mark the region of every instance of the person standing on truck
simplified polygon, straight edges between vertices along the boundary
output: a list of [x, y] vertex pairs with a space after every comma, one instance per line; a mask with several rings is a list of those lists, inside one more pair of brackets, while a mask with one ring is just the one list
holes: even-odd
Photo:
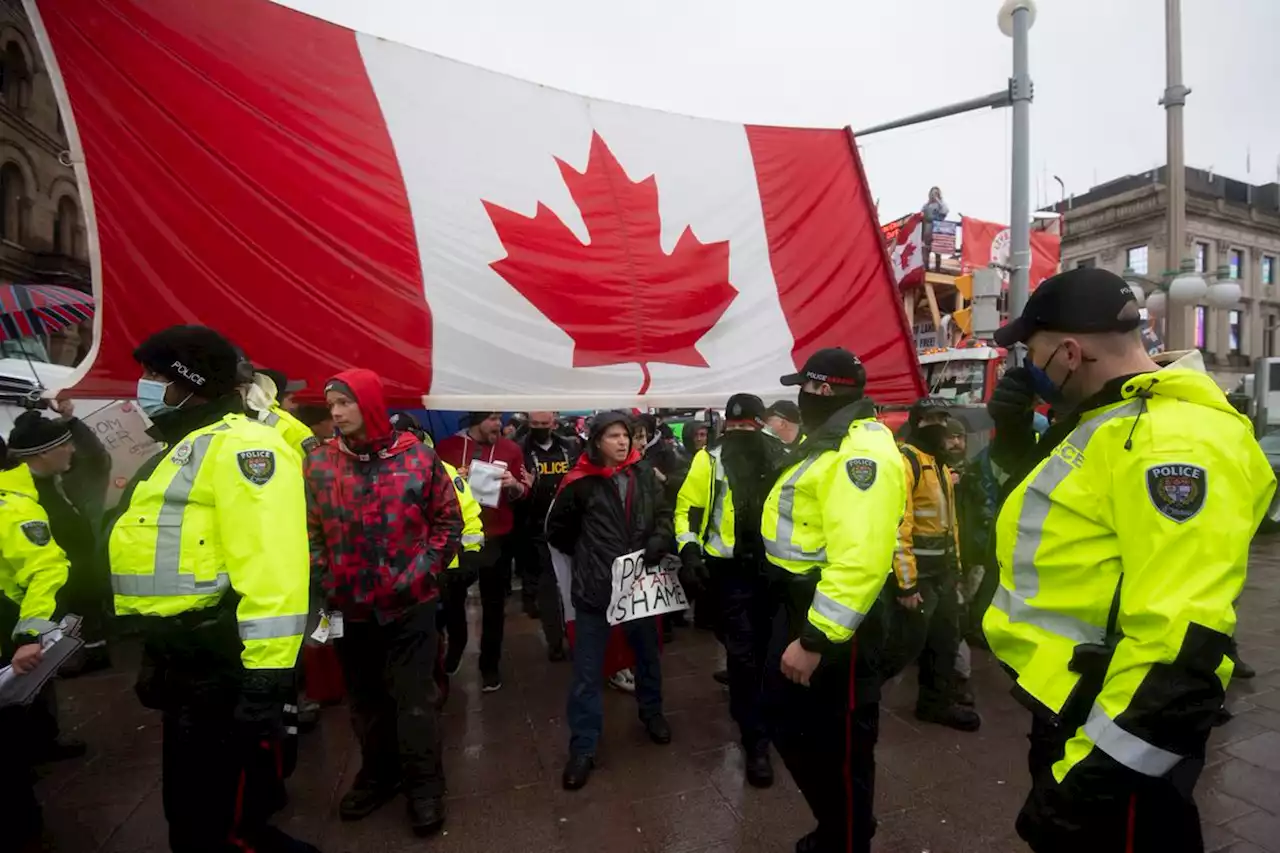
[[992, 395], [993, 417], [1029, 423], [1033, 395], [1053, 405], [1058, 418], [1019, 470], [1019, 479], [999, 512], [995, 532], [1000, 585], [983, 621], [990, 648], [1016, 680], [1014, 696], [1031, 711], [1031, 791], [1017, 819], [1017, 832], [1038, 853], [1092, 850], [1180, 853], [1205, 849], [1193, 790], [1204, 764], [1207, 735], [1222, 706], [1233, 667], [1227, 656], [1236, 622], [1233, 604], [1245, 583], [1250, 543], [1275, 491], [1275, 477], [1246, 417], [1235, 411], [1195, 354], [1162, 369], [1150, 359], [1139, 332], [1142, 321], [1133, 293], [1123, 278], [1102, 269], [1075, 269], [1049, 278], [1032, 294], [1022, 314], [995, 334], [998, 345], [1026, 344], [1025, 374], [1032, 391], [1021, 414], [1009, 411], [1010, 394]]

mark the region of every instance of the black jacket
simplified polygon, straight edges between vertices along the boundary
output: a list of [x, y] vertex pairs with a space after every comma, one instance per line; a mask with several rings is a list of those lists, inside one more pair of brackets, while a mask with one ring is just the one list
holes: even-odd
[[611, 598], [613, 561], [618, 557], [648, 547], [652, 539], [660, 539], [668, 552], [674, 547], [672, 509], [650, 463], [642, 460], [610, 477], [584, 476], [569, 483], [557, 497], [547, 518], [546, 531], [548, 544], [572, 558], [571, 599], [575, 608], [598, 613], [606, 612]]
[[526, 435], [521, 444], [524, 454], [526, 470], [535, 474], [535, 481], [528, 497], [516, 505], [534, 533], [542, 531], [548, 511], [564, 477], [574, 466], [580, 453], [578, 442], [553, 433], [550, 438], [551, 444], [546, 450], [536, 444], [531, 435]]

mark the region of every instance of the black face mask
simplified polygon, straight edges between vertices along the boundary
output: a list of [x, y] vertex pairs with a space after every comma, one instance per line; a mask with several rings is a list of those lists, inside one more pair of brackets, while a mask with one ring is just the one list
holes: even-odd
[[915, 427], [912, 433], [912, 443], [922, 450], [931, 455], [937, 456], [942, 454], [948, 430], [946, 424], [932, 424], [928, 425]]
[[801, 390], [798, 396], [798, 405], [803, 426], [811, 432], [823, 426], [836, 412], [856, 401], [848, 397], [826, 396], [811, 393]]
[[532, 439], [539, 444], [547, 444], [550, 440], [552, 432], [551, 428], [530, 428], [529, 433]]

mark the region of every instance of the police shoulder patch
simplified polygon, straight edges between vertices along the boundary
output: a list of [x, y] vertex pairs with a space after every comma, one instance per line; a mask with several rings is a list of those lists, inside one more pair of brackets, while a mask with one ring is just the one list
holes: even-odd
[[858, 457], [847, 460], [846, 471], [851, 482], [861, 490], [866, 491], [874, 484], [877, 474], [877, 464], [874, 460], [863, 457]]
[[1187, 522], [1201, 511], [1207, 496], [1207, 472], [1203, 467], [1184, 463], [1167, 463], [1152, 466], [1147, 470], [1146, 481], [1149, 497], [1157, 511], [1168, 518], [1179, 523]]
[[276, 470], [276, 460], [274, 452], [267, 450], [247, 450], [237, 453], [237, 463], [242, 476], [251, 483], [258, 486], [263, 486], [272, 479]]
[[466, 481], [460, 476], [455, 476], [453, 483], [457, 492], [461, 494], [466, 492]]
[[20, 528], [28, 540], [34, 545], [38, 547], [42, 547], [48, 544], [52, 540], [50, 528], [47, 523], [43, 521], [29, 521], [21, 524]]
[[310, 436], [302, 441], [301, 446], [304, 455], [309, 453], [321, 446], [321, 442], [316, 436]]

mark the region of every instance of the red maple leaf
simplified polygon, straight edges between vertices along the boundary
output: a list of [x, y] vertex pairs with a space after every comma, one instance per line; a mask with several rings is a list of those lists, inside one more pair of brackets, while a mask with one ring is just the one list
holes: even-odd
[[911, 264], [911, 257], [914, 253], [916, 248], [912, 242], [908, 242], [903, 246], [903, 250], [900, 256], [900, 264], [903, 270], [908, 269]]
[[670, 255], [662, 251], [657, 185], [654, 175], [635, 183], [626, 174], [602, 138], [593, 132], [586, 171], [580, 173], [556, 157], [562, 176], [588, 230], [589, 242], [584, 244], [540, 201], [532, 218], [487, 201], [483, 202], [508, 255], [490, 266], [574, 341], [574, 367], [638, 363], [644, 376], [639, 394], [649, 390], [649, 362], [708, 367], [695, 345], [717, 323], [738, 292], [729, 281], [729, 242], [704, 244], [686, 227]]

